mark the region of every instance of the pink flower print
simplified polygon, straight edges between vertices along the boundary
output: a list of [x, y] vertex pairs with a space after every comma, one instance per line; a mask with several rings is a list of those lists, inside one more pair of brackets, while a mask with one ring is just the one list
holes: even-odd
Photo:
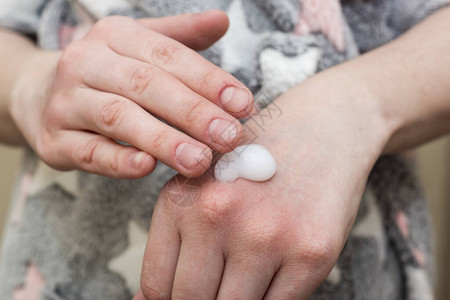
[[413, 247], [412, 251], [415, 259], [418, 265], [423, 268], [426, 266], [427, 260], [426, 256], [424, 252], [414, 247]]
[[407, 239], [409, 236], [409, 220], [405, 213], [403, 211], [399, 211], [396, 216], [396, 220], [395, 220], [400, 231], [404, 238]]
[[27, 275], [26, 273], [25, 281], [22, 287], [16, 289], [14, 293], [14, 300], [40, 300], [40, 293], [45, 284], [45, 282], [42, 276], [36, 266], [32, 263], [28, 266]]
[[67, 47], [69, 43], [73, 40], [73, 35], [75, 31], [75, 27], [74, 26], [66, 25], [62, 25], [59, 29], [59, 45], [60, 49], [63, 49]]
[[18, 195], [17, 201], [11, 215], [11, 222], [15, 225], [16, 225], [20, 224], [22, 217], [28, 194], [31, 186], [33, 176], [34, 175], [28, 172], [22, 176], [20, 184], [19, 197]]
[[317, 32], [321, 32], [323, 34], [330, 40], [337, 50], [341, 52], [345, 51], [345, 43], [343, 29], [343, 19], [341, 7], [339, 0], [300, 0], [301, 5], [300, 20], [295, 29], [295, 33], [299, 35], [305, 35]]
[[410, 248], [417, 263], [420, 267], [424, 267], [425, 266], [427, 261], [425, 253], [413, 245], [412, 241], [409, 240], [410, 234], [410, 227], [409, 220], [405, 213], [403, 211], [399, 211], [396, 216], [395, 221], [402, 235], [407, 241]]

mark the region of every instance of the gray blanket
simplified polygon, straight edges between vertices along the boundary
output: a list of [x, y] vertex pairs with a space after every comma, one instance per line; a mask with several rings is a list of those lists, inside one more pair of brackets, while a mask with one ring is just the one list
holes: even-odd
[[[163, 16], [216, 8], [227, 11], [231, 20], [230, 32], [218, 43], [201, 54], [234, 75], [252, 90], [260, 107], [264, 107], [285, 91], [316, 73], [388, 42], [449, 1], [439, 0], [349, 0], [340, 2], [336, 0], [93, 0], [3, 0], [0, 4], [0, 24], [36, 38], [40, 47], [47, 49], [61, 49], [77, 37], [77, 33], [94, 21], [113, 14], [127, 15], [134, 18]], [[26, 295], [35, 295], [35, 299], [129, 299], [139, 287], [140, 266], [153, 206], [164, 183], [176, 173], [162, 164], [150, 176], [134, 181], [116, 180], [76, 171], [63, 173], [51, 169], [28, 150], [16, 188], [6, 234], [0, 268], [0, 299], [25, 299]], [[426, 202], [415, 176], [411, 159], [403, 156], [389, 156], [380, 158], [371, 173], [356, 222], [336, 266], [310, 299], [432, 299], [432, 253], [430, 228]]]

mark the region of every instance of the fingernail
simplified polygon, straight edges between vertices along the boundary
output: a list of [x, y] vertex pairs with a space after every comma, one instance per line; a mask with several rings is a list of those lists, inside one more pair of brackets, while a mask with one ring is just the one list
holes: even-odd
[[241, 88], [231, 87], [227, 87], [222, 91], [221, 98], [221, 102], [223, 106], [227, 111], [235, 113], [240, 112], [246, 109], [250, 104], [251, 98], [248, 92]]
[[142, 166], [145, 160], [148, 156], [148, 154], [144, 152], [137, 152], [131, 155], [131, 166], [136, 169], [140, 169]]
[[231, 145], [236, 138], [239, 132], [239, 128], [235, 122], [231, 122], [223, 119], [216, 119], [211, 122], [209, 128], [208, 133], [211, 140], [213, 142], [220, 145], [227, 146]]
[[175, 152], [176, 158], [179, 163], [185, 167], [189, 169], [193, 168], [199, 165], [203, 160], [205, 156], [205, 149], [199, 147], [195, 145], [188, 143], [181, 143], [177, 148]]

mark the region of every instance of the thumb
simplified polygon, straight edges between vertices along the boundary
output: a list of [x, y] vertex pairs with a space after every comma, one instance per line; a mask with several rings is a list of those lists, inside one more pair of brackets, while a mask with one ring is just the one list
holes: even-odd
[[146, 299], [143, 294], [141, 290], [139, 290], [139, 292], [134, 296], [132, 300], [146, 300]]
[[148, 28], [172, 38], [195, 50], [204, 50], [211, 46], [221, 38], [226, 32], [228, 30], [229, 22], [228, 16], [222, 11], [218, 10], [210, 10], [202, 13], [192, 14], [186, 14], [161, 18], [149, 18], [137, 20], [138, 22]]

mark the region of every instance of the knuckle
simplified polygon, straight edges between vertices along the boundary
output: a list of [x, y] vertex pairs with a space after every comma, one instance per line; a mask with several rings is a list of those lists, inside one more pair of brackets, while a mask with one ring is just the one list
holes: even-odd
[[303, 243], [301, 249], [298, 250], [296, 255], [296, 260], [303, 263], [307, 262], [309, 265], [316, 266], [327, 266], [333, 264], [333, 260], [335, 255], [334, 247], [325, 239], [315, 239], [314, 241], [310, 241], [307, 243]]
[[201, 109], [202, 104], [203, 104], [201, 99], [195, 98], [191, 99], [185, 103], [184, 107], [185, 115], [183, 119], [184, 119], [187, 124], [196, 124], [197, 119], [199, 118], [202, 112]]
[[86, 51], [80, 45], [81, 42], [75, 42], [69, 45], [68, 45], [66, 49], [62, 53], [57, 65], [56, 71], [58, 75], [69, 75], [73, 76], [77, 74], [80, 66], [80, 61], [82, 61]]
[[93, 27], [91, 31], [95, 33], [100, 34], [107, 32], [109, 32], [111, 29], [112, 24], [114, 20], [113, 17], [106, 17], [108, 18], [103, 18], [96, 22]]
[[152, 61], [156, 63], [156, 64], [165, 65], [173, 63], [180, 54], [180, 46], [176, 45], [175, 43], [161, 42], [157, 44], [155, 44], [150, 48], [151, 50], [151, 55]]
[[201, 86], [207, 87], [211, 86], [211, 83], [215, 81], [213, 80], [219, 77], [220, 79], [220, 71], [214, 67], [209, 70], [203, 73], [200, 79]]
[[207, 224], [218, 225], [226, 223], [231, 220], [232, 215], [233, 211], [236, 211], [236, 208], [232, 199], [223, 199], [225, 198], [218, 199], [213, 195], [208, 195], [202, 198], [199, 211], [201, 217]]
[[161, 191], [161, 194], [166, 194], [174, 192], [181, 192], [181, 190], [184, 186], [183, 184], [179, 184], [179, 181], [184, 180], [181, 176], [182, 175], [177, 175], [174, 177], [166, 182]]
[[82, 164], [93, 164], [96, 154], [99, 150], [100, 146], [100, 142], [99, 141], [95, 139], [91, 139], [87, 144], [83, 145], [79, 155], [79, 158]]
[[99, 36], [107, 37], [108, 36], [113, 33], [118, 29], [122, 28], [127, 25], [132, 21], [130, 18], [122, 16], [108, 16], [110, 17], [103, 18], [96, 22], [96, 23], [92, 29], [91, 32]]
[[120, 150], [116, 150], [113, 155], [113, 159], [108, 162], [109, 166], [109, 169], [115, 173], [115, 174], [119, 173], [119, 164], [121, 151]]
[[[202, 194], [202, 180], [198, 178], [187, 178], [181, 175], [177, 175], [167, 182], [163, 189], [161, 193], [169, 201], [165, 201], [162, 203], [171, 203], [178, 207], [189, 207], [195, 204], [200, 198]], [[167, 206], [163, 208], [167, 211]]]
[[167, 151], [165, 146], [164, 148], [164, 144], [168, 139], [169, 134], [166, 130], [162, 129], [163, 130], [156, 131], [152, 133], [151, 134], [148, 140], [149, 140], [150, 146], [149, 144], [149, 149], [152, 149], [153, 154], [154, 153], [162, 153], [166, 151]]
[[154, 79], [154, 74], [155, 70], [149, 65], [141, 66], [134, 69], [130, 72], [128, 88], [130, 92], [135, 93], [133, 94], [141, 95], [145, 93]]
[[143, 276], [141, 280], [141, 289], [146, 299], [157, 300], [161, 300], [170, 299], [171, 296], [166, 292], [162, 289], [158, 288], [158, 284], [148, 276]]
[[114, 128], [118, 127], [122, 124], [124, 119], [126, 118], [127, 112], [126, 108], [127, 104], [124, 100], [114, 100], [108, 102], [101, 108], [100, 113], [100, 117], [101, 123], [104, 127], [109, 128], [113, 127]]

